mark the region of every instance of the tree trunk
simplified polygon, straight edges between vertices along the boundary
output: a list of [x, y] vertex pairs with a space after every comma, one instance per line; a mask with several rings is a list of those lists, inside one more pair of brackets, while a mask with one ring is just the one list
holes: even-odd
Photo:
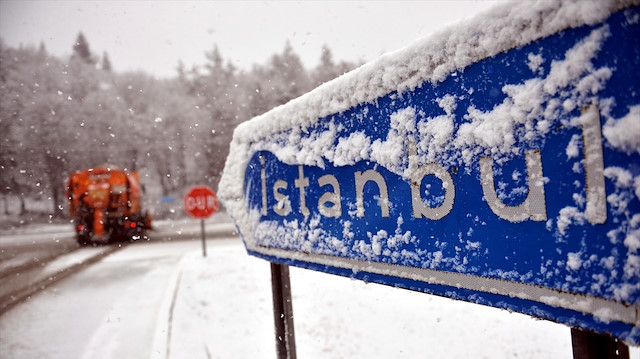
[[136, 171], [137, 169], [137, 164], [138, 150], [136, 149], [132, 149], [131, 152], [131, 160], [130, 171]]
[[63, 204], [60, 199], [65, 196], [60, 196], [59, 188], [57, 187], [52, 186], [51, 190], [52, 192], [53, 206], [53, 210], [52, 214], [53, 218], [62, 218], [64, 217]]
[[64, 163], [62, 159], [49, 154], [45, 154], [45, 162], [47, 170], [47, 176], [49, 180], [49, 187], [53, 204], [53, 209], [52, 216], [55, 218], [60, 218], [64, 217], [63, 204], [59, 201], [65, 196], [61, 196], [62, 190], [62, 185], [64, 181], [63, 177]]
[[164, 169], [163, 165], [157, 161], [156, 160], [155, 166], [156, 172], [158, 176], [162, 191], [162, 196], [165, 197], [169, 196], [169, 184], [167, 180], [167, 173]]
[[25, 215], [27, 213], [25, 201], [24, 197], [25, 195], [24, 193], [20, 193], [19, 197], [20, 201], [20, 207], [19, 216], [21, 217]]
[[4, 206], [3, 204], [4, 210], [4, 214], [8, 216], [10, 214], [9, 211], [8, 204], [8, 200], [7, 195], [3, 195], [3, 200]]

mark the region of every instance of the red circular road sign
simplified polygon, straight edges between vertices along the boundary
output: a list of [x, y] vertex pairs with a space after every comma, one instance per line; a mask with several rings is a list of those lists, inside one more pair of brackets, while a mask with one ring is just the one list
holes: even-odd
[[206, 219], [218, 210], [218, 200], [216, 194], [209, 187], [203, 186], [199, 186], [197, 187], [193, 187], [184, 197], [184, 210], [193, 217], [199, 219]]

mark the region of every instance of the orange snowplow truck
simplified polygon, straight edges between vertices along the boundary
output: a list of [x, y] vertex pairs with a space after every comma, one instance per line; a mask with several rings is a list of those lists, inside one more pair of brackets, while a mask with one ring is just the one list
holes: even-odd
[[151, 229], [151, 216], [146, 212], [142, 212], [140, 184], [137, 172], [128, 172], [112, 167], [100, 167], [75, 172], [70, 176], [67, 186], [67, 196], [70, 202], [69, 211], [74, 224], [78, 242], [83, 245], [95, 243], [105, 243], [124, 240], [135, 240], [141, 238], [146, 229]]

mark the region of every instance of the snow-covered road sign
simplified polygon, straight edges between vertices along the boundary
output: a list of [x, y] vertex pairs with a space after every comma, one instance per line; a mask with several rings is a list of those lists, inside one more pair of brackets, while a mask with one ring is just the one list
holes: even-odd
[[218, 192], [239, 229], [249, 253], [273, 261], [511, 310], [620, 338], [633, 345], [640, 344], [640, 73], [640, 9], [637, 1], [510, 3], [381, 58], [238, 127]]

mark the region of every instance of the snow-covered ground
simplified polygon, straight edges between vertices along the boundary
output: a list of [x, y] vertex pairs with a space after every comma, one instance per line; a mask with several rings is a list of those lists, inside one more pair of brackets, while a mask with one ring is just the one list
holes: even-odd
[[[533, 319], [524, 315], [428, 295], [291, 267], [291, 276], [297, 351], [299, 358], [516, 358], [572, 358], [570, 331], [566, 326]], [[170, 357], [207, 358], [207, 353], [216, 358], [275, 358], [269, 264], [262, 260], [247, 256], [242, 247], [234, 244], [215, 248], [206, 259], [195, 253], [188, 254], [182, 261], [182, 278], [173, 316], [174, 323], [170, 345]]]
[[[69, 278], [0, 317], [0, 356], [4, 358], [102, 358], [134, 356], [144, 353], [153, 358], [276, 358], [269, 267], [268, 262], [247, 255], [239, 238], [207, 240], [208, 256], [203, 258], [198, 241], [178, 241], [134, 244], [90, 268]], [[311, 271], [297, 268], [291, 268], [297, 351], [299, 358], [415, 358], [419, 357], [502, 358], [572, 358], [570, 331], [565, 326], [506, 311]], [[118, 278], [108, 273], [126, 268], [126, 276]], [[100, 295], [90, 292], [92, 286], [100, 286], [103, 290]], [[632, 358], [638, 358], [638, 348], [632, 348]]]

